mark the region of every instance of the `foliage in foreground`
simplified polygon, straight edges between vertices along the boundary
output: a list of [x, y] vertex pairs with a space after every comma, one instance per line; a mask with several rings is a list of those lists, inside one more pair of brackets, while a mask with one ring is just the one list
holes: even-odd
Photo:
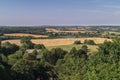
[[[54, 48], [50, 50], [45, 49], [44, 45], [36, 45], [35, 48], [32, 53], [30, 53], [26, 52], [26, 50], [31, 48], [31, 47], [30, 47], [32, 43], [29, 38], [24, 38], [22, 42], [23, 46], [25, 44], [28, 46], [22, 47], [24, 46], [20, 47], [20, 48], [16, 45], [11, 44], [9, 43], [5, 43], [5, 44], [0, 46], [0, 80], [48, 80], [52, 79], [59, 80], [119, 80], [120, 78], [120, 50], [120, 43], [119, 39], [113, 40], [113, 42], [109, 42], [105, 41], [104, 43], [99, 45], [98, 51], [96, 54], [89, 56], [88, 55], [88, 47], [85, 45], [84, 45], [78, 50], [74, 47], [69, 51], [64, 51], [63, 49], [59, 48]], [[3, 49], [4, 48], [8, 51], [9, 49], [9, 52], [4, 51]], [[34, 45], [36, 44], [33, 44], [32, 46], [33, 49]], [[18, 48], [15, 48], [15, 46], [18, 47]], [[22, 50], [25, 49], [24, 51]]]
[[65, 58], [61, 60], [60, 59], [57, 63], [56, 69], [58, 70], [59, 75], [59, 79], [62, 80], [119, 80], [120, 78], [120, 51], [119, 53], [120, 47], [120, 42], [119, 40], [115, 40], [112, 42], [104, 42], [104, 44], [99, 45], [99, 47], [98, 52], [94, 55], [90, 57], [87, 59], [85, 59], [85, 57], [80, 58], [78, 57], [73, 57], [74, 53], [72, 54], [67, 55], [67, 59]]

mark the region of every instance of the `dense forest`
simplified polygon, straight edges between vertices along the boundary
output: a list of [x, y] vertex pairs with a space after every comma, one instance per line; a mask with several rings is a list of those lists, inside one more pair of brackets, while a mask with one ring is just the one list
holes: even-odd
[[[12, 44], [8, 42], [1, 44], [0, 45], [0, 80], [120, 80], [120, 50], [120, 41], [119, 39], [115, 39], [111, 42], [106, 41], [102, 44], [97, 45], [99, 46], [99, 47], [97, 52], [92, 55], [88, 55], [88, 50], [89, 52], [87, 45], [84, 45], [78, 50], [77, 49], [73, 47], [70, 51], [66, 51], [60, 48], [54, 48], [50, 50], [46, 49], [46, 47], [42, 44], [34, 44], [32, 43], [30, 38], [28, 37], [23, 37], [21, 40], [21, 46], [18, 46], [14, 44]], [[74, 43], [77, 45], [81, 44], [81, 42], [77, 41]], [[86, 44], [89, 42], [93, 42], [91, 43], [94, 44], [94, 42], [90, 41], [85, 41]]]
[[41, 34], [45, 32], [45, 28], [41, 27], [0, 27], [0, 31], [1, 35], [3, 33], [26, 33], [37, 34]]

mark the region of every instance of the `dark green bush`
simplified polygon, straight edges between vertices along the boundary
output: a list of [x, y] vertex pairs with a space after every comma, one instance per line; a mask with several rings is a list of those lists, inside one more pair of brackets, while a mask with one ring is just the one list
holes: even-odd
[[37, 44], [33, 46], [35, 47], [33, 48], [38, 49], [45, 49], [45, 46], [42, 44]]
[[77, 40], [73, 43], [76, 44], [81, 44], [81, 41]]
[[95, 42], [92, 40], [86, 40], [85, 39], [84, 44], [92, 45], [95, 45]]

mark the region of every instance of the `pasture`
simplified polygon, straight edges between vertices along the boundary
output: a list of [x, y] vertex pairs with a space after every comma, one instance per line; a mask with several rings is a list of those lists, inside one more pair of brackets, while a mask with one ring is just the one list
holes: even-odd
[[[72, 44], [71, 45], [67, 45], [57, 46], [50, 46], [46, 48], [49, 50], [50, 50], [54, 48], [62, 48], [63, 50], [70, 51], [74, 46], [77, 50], [81, 49], [82, 45], [83, 44], [78, 45]], [[87, 45], [88, 49], [88, 54], [91, 54], [92, 52], [92, 54], [96, 52], [97, 52], [97, 50], [98, 46], [96, 45]]]

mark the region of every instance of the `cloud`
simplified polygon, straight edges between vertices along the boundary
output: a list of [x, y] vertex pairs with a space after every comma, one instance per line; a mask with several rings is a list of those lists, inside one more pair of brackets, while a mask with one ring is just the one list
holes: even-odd
[[106, 10], [111, 14], [115, 16], [116, 16], [120, 15], [120, 5], [105, 5], [103, 6], [105, 9]]
[[111, 8], [120, 9], [120, 5], [104, 5], [105, 8]]
[[84, 12], [96, 13], [100, 13], [104, 11], [101, 10], [98, 10], [92, 9], [84, 9], [79, 11]]
[[120, 15], [120, 11], [114, 11], [113, 14], [117, 16], [119, 16]]

